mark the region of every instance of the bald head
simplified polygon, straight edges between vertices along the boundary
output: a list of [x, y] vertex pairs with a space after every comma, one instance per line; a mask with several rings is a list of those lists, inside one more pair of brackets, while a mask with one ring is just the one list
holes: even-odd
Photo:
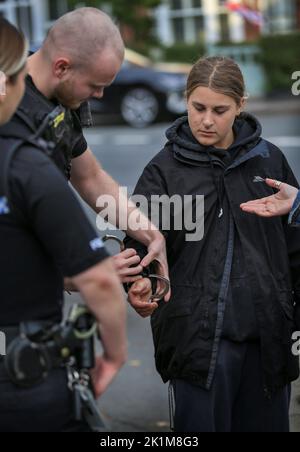
[[119, 30], [108, 15], [95, 8], [80, 8], [61, 17], [50, 30], [41, 49], [29, 58], [28, 65], [29, 73], [40, 92], [50, 99], [55, 99], [65, 107], [75, 110], [79, 108], [81, 104], [92, 97], [101, 98], [105, 89], [112, 84], [122, 65], [124, 57], [124, 45]]
[[53, 26], [50, 30], [42, 48], [44, 55], [52, 60], [60, 56], [69, 57], [73, 64], [80, 65], [87, 64], [105, 52], [112, 52], [122, 60], [124, 56], [124, 44], [118, 28], [107, 14], [95, 8], [86, 7], [77, 9], [61, 17]]

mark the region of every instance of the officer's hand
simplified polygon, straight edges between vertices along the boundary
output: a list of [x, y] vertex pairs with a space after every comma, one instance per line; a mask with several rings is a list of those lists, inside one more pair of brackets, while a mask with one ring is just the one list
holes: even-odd
[[114, 379], [117, 375], [123, 364], [114, 363], [116, 362], [111, 361], [104, 357], [96, 357], [96, 363], [95, 367], [91, 372], [92, 381], [95, 394], [97, 400], [106, 391]]
[[151, 316], [156, 309], [158, 308], [158, 304], [156, 302], [150, 303], [149, 301], [152, 295], [152, 288], [151, 281], [147, 278], [143, 278], [135, 283], [131, 288], [128, 295], [128, 300], [131, 305], [141, 317], [145, 318]]
[[[265, 198], [247, 202], [241, 205], [241, 209], [245, 212], [257, 215], [263, 217], [268, 218], [276, 216], [280, 216], [288, 214], [292, 208], [299, 190], [287, 184], [283, 183], [279, 186], [279, 191], [274, 195]], [[271, 179], [267, 179], [266, 184], [273, 188], [278, 189], [278, 182]]]
[[117, 272], [123, 284], [124, 283], [132, 283], [142, 278], [138, 275], [142, 274], [143, 268], [140, 264], [141, 260], [137, 254], [136, 250], [132, 249], [128, 249], [113, 257], [113, 261]]
[[[154, 260], [158, 263], [157, 274], [166, 278], [169, 279], [169, 270], [167, 257], [166, 242], [164, 236], [159, 232], [157, 232], [154, 239], [153, 239], [148, 247], [148, 255], [146, 255], [141, 264], [146, 269]], [[167, 303], [171, 297], [171, 289], [164, 299]]]

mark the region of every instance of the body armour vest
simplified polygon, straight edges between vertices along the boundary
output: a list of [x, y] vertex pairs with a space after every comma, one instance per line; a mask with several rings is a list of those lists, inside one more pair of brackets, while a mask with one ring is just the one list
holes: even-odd
[[34, 141], [41, 139], [46, 142], [51, 150], [51, 157], [56, 165], [63, 173], [68, 180], [70, 179], [72, 160], [72, 151], [74, 147], [74, 128], [78, 120], [77, 126], [81, 128], [82, 125], [91, 125], [89, 124], [82, 124], [80, 117], [74, 112], [50, 101], [38, 92], [32, 83], [27, 83], [25, 95], [17, 111], [11, 121], [4, 126], [0, 127], [0, 137], [8, 139], [12, 138], [25, 140], [30, 136]]

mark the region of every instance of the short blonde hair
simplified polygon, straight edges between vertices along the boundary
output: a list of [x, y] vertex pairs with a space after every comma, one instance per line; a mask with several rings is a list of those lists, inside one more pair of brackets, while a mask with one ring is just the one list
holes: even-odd
[[9, 78], [17, 75], [22, 69], [25, 65], [27, 60], [28, 54], [28, 43], [23, 34], [16, 28], [5, 19], [0, 17], [0, 70]]

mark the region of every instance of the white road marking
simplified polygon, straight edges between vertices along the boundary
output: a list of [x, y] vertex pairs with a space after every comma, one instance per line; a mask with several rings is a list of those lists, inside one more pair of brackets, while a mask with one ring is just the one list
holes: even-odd
[[115, 137], [114, 138], [114, 144], [118, 146], [123, 146], [134, 145], [138, 146], [151, 144], [150, 143], [152, 138], [148, 135], [120, 135]]
[[103, 136], [94, 134], [89, 134], [85, 133], [85, 137], [90, 147], [91, 146], [97, 146], [104, 145], [105, 141]]
[[106, 134], [104, 136], [100, 134], [93, 134], [87, 133], [85, 134], [88, 144], [91, 146], [109, 146], [109, 145], [121, 147], [122, 146], [145, 146], [151, 144], [151, 136], [143, 134], [143, 135], [111, 135]]

